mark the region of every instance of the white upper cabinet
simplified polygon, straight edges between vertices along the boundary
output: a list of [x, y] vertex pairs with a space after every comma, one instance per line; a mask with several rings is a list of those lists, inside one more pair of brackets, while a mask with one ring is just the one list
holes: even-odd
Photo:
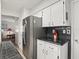
[[63, 26], [65, 24], [64, 19], [64, 2], [62, 1], [60, 1], [51, 6], [51, 22], [52, 22], [51, 26]]
[[47, 27], [60, 26], [66, 26], [67, 25], [66, 18], [66, 12], [65, 8], [66, 10], [65, 5], [66, 7], [65, 2], [64, 0], [60, 0], [60, 1], [47, 8], [43, 10], [42, 23], [42, 27]]
[[70, 4], [70, 1], [68, 0], [61, 0], [48, 7], [39, 12], [40, 13], [35, 14], [36, 16], [41, 17], [42, 17], [42, 27], [47, 27], [60, 26], [68, 26], [70, 23], [70, 18], [71, 20], [70, 15], [70, 6], [69, 8]]
[[50, 7], [47, 8], [43, 10], [42, 22], [42, 27], [49, 27], [50, 25], [50, 15], [51, 17], [50, 12]]

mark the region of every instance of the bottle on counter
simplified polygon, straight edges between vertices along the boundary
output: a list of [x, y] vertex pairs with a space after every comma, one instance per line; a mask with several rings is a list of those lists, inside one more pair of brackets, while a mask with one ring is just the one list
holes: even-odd
[[58, 32], [55, 30], [51, 31], [53, 32], [53, 40], [56, 44], [58, 37]]

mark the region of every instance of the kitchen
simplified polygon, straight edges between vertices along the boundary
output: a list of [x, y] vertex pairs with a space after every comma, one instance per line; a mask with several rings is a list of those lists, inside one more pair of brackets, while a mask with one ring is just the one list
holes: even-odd
[[[26, 0], [20, 1], [8, 1], [2, 0], [0, 5], [1, 5], [0, 11], [1, 17], [0, 15], [1, 19], [1, 24], [2, 22], [3, 24], [2, 19], [3, 21], [2, 16], [6, 16], [10, 18], [11, 17], [15, 18], [15, 21], [17, 18], [17, 20], [16, 24], [13, 25], [17, 26], [16, 29], [14, 27], [16, 33], [15, 36], [16, 40], [15, 38], [15, 43], [16, 43], [19, 49], [22, 54], [23, 55], [24, 55], [26, 59], [49, 59], [47, 58], [53, 59], [51, 58], [58, 59], [79, 59], [79, 55], [78, 57], [79, 52], [78, 39], [79, 38], [78, 33], [78, 22], [77, 24], [78, 20], [77, 21], [78, 17], [78, 12], [79, 6], [78, 2], [79, 2], [78, 0], [34, 0], [30, 1]], [[1, 30], [1, 38], [0, 42], [2, 43], [2, 28]], [[16, 5], [14, 8], [14, 4]], [[1, 26], [2, 27], [2, 23]], [[9, 30], [11, 30], [10, 28]]]

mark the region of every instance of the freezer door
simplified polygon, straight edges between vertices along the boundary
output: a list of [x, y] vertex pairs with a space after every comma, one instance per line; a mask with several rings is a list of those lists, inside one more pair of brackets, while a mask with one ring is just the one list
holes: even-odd
[[34, 17], [33, 22], [33, 59], [37, 59], [37, 38], [40, 38], [42, 34], [41, 35], [42, 29], [42, 19], [37, 17]]

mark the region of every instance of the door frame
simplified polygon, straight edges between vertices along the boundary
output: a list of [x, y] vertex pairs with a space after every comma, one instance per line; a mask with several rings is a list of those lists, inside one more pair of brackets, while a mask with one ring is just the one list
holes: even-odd
[[73, 11], [74, 2], [72, 0], [71, 5], [71, 59], [74, 59], [74, 36], [73, 38], [74, 34], [74, 16], [73, 18], [74, 14], [73, 16], [74, 12], [73, 14], [74, 9]]

